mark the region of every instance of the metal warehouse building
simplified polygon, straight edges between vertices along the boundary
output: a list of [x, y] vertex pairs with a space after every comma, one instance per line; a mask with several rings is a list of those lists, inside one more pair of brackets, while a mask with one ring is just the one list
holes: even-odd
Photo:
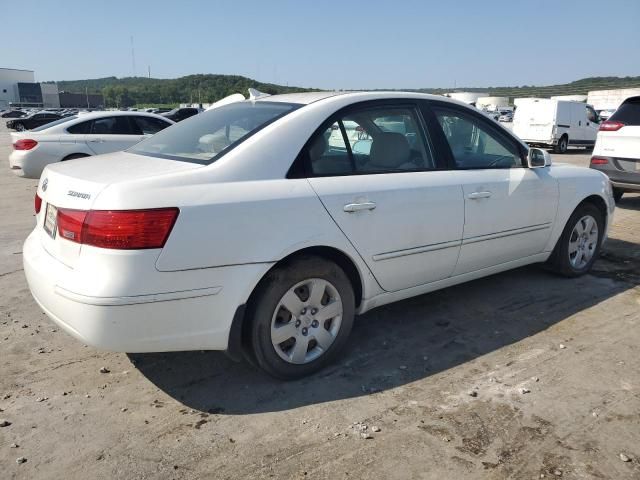
[[34, 71], [6, 68], [0, 68], [0, 109], [6, 109], [12, 106], [51, 108], [98, 108], [104, 105], [103, 95], [82, 93], [59, 92], [56, 83], [36, 83]]
[[35, 80], [34, 71], [8, 68], [0, 68], [0, 109], [4, 109], [8, 108], [10, 104], [16, 103], [20, 103], [20, 98], [19, 85], [22, 84], [33, 85]]

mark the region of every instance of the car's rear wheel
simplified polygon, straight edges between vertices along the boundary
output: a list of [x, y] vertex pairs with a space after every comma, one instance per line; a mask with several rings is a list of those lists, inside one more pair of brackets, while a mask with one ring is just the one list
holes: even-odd
[[554, 149], [554, 152], [562, 154], [566, 153], [568, 146], [568, 138], [566, 135], [562, 135], [562, 136], [558, 142]]
[[17, 129], [15, 130], [21, 132], [26, 130], [24, 125], [22, 124], [17, 124], [15, 129]]
[[250, 343], [257, 365], [273, 376], [287, 380], [303, 377], [319, 370], [335, 359], [345, 345], [353, 324], [355, 305], [353, 289], [347, 276], [337, 264], [318, 257], [303, 257], [270, 271], [261, 284], [249, 311], [250, 331]]
[[618, 203], [622, 198], [624, 194], [624, 191], [617, 188], [613, 188], [613, 196], [616, 203]]
[[599, 254], [605, 227], [603, 214], [596, 206], [590, 203], [584, 203], [577, 208], [569, 219], [560, 237], [548, 262], [549, 266], [559, 274], [569, 277], [581, 276], [589, 271]]

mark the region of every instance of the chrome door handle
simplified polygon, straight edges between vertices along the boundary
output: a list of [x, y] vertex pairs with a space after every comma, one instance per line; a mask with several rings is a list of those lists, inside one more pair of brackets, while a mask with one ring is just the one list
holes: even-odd
[[479, 192], [474, 192], [467, 195], [467, 198], [472, 199], [477, 199], [488, 198], [492, 196], [492, 192], [488, 191], [477, 191]]
[[343, 210], [348, 213], [358, 212], [364, 210], [372, 210], [376, 208], [376, 203], [372, 202], [365, 202], [361, 203], [356, 203], [348, 204], [344, 205]]
[[102, 139], [90, 139], [92, 140], [88, 140], [92, 143], [104, 143], [104, 140]]

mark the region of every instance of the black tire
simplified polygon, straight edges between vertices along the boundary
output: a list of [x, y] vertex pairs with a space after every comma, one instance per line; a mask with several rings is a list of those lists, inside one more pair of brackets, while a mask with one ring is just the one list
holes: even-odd
[[61, 160], [61, 161], [65, 161], [74, 159], [87, 157], [90, 156], [86, 154], [82, 154], [78, 153], [80, 154], [73, 154], [69, 155]]
[[616, 203], [618, 203], [622, 198], [625, 192], [617, 188], [613, 188], [613, 196]]
[[[312, 374], [332, 362], [346, 345], [353, 323], [355, 311], [355, 298], [350, 280], [341, 268], [331, 261], [316, 256], [304, 256], [276, 268], [267, 274], [260, 284], [249, 307], [247, 319], [249, 323], [249, 344], [257, 364], [264, 371], [277, 378], [285, 380], [292, 380]], [[329, 282], [338, 293], [342, 302], [342, 315], [338, 330], [333, 341], [327, 349], [316, 358], [306, 363], [295, 364], [282, 359], [271, 340], [271, 325], [278, 306], [281, 300], [288, 291], [300, 283], [311, 279], [320, 279]], [[313, 350], [311, 340], [308, 347], [309, 351]], [[288, 322], [294, 322], [293, 318]]]
[[562, 154], [566, 153], [568, 146], [568, 136], [563, 134], [558, 142], [558, 143], [554, 148], [554, 152], [557, 153]]
[[[570, 217], [552, 253], [547, 262], [547, 266], [554, 272], [569, 278], [577, 277], [588, 273], [596, 259], [599, 255], [605, 227], [605, 220], [602, 213], [596, 206], [591, 203], [584, 203], [579, 205]], [[569, 250], [569, 244], [574, 228], [581, 219], [586, 216], [590, 216], [595, 219], [598, 229], [598, 235], [596, 244], [591, 258], [582, 268], [576, 268], [571, 264]]]

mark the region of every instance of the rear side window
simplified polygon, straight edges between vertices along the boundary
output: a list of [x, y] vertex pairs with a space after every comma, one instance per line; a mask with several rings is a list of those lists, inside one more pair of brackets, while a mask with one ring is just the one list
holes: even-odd
[[93, 134], [133, 134], [130, 126], [127, 117], [123, 116], [111, 117], [101, 118], [93, 120], [90, 133]]
[[625, 100], [621, 105], [608, 120], [622, 123], [629, 126], [640, 126], [640, 97], [635, 97]]
[[67, 132], [71, 134], [88, 134], [90, 131], [92, 121], [85, 121], [87, 122], [82, 122], [71, 126], [67, 128]]
[[46, 124], [42, 126], [35, 128], [31, 130], [33, 132], [42, 131], [44, 130], [60, 124], [63, 123], [73, 120], [77, 118], [77, 116], [71, 116], [69, 117], [65, 117]]
[[310, 171], [312, 175], [326, 176], [367, 173], [387, 173], [409, 171], [417, 171], [435, 168], [433, 158], [429, 149], [416, 111], [410, 107], [369, 107], [349, 113], [338, 119], [314, 137], [308, 145], [307, 150]]
[[139, 130], [138, 134], [147, 135], [152, 135], [171, 125], [168, 122], [158, 119], [150, 117], [140, 116], [132, 116], [131, 119], [135, 127]]

